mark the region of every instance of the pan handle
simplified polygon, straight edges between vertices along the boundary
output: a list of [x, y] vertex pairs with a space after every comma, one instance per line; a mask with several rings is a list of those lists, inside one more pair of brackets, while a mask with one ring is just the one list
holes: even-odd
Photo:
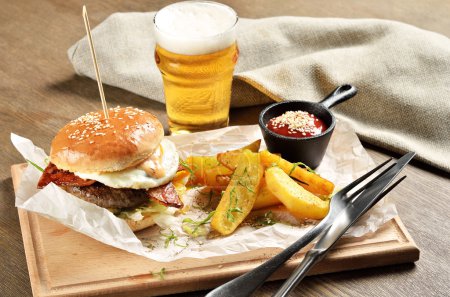
[[323, 100], [319, 102], [327, 108], [330, 108], [347, 100], [351, 98], [357, 94], [357, 88], [351, 85], [347, 84], [338, 87], [324, 99]]

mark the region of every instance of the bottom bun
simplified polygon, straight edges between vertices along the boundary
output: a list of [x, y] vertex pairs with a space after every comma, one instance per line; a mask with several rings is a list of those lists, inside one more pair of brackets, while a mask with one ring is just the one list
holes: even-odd
[[155, 223], [152, 217], [150, 216], [146, 217], [144, 217], [144, 218], [138, 221], [137, 221], [130, 219], [124, 219], [134, 233], [135, 232], [142, 230], [151, 226], [155, 224]]

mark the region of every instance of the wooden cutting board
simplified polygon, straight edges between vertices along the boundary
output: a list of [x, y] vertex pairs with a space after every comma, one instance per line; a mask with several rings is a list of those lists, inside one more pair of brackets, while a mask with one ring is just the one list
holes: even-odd
[[[18, 209], [27, 262], [33, 295], [40, 296], [151, 296], [184, 292], [213, 288], [255, 267], [279, 252], [275, 247], [234, 255], [204, 259], [185, 259], [164, 263], [150, 260], [104, 244], [37, 214]], [[378, 231], [360, 238], [341, 239], [324, 260], [314, 267], [310, 274], [319, 274], [387, 265], [417, 261], [419, 257], [419, 250], [399, 218], [397, 217], [383, 225]], [[271, 280], [287, 278], [303, 258], [304, 250], [296, 255], [272, 276]], [[11, 167], [14, 187], [17, 190], [25, 164], [18, 164]], [[153, 273], [160, 272], [163, 267], [166, 272], [163, 279]]]

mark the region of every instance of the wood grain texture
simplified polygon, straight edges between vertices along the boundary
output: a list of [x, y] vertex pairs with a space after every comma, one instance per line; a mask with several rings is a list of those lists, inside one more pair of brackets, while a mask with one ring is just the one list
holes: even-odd
[[[119, 294], [130, 296], [151, 296], [213, 288], [255, 267], [276, 254], [280, 249], [269, 248], [233, 255], [203, 259], [184, 259], [163, 263], [140, 257], [101, 243], [84, 235], [34, 213], [30, 213], [21, 209], [18, 210], [33, 293], [37, 297], [76, 295], [97, 296], [111, 296]], [[358, 238], [349, 238], [341, 239], [324, 260], [319, 263], [311, 270], [310, 275], [320, 274], [418, 261], [420, 252], [398, 217], [385, 224], [375, 233]], [[291, 260], [273, 275], [270, 279], [284, 279], [294, 270], [303, 258], [304, 252], [294, 256]], [[26, 164], [12, 165], [12, 175], [14, 187], [17, 191]], [[164, 268], [166, 272], [165, 279], [162, 280], [152, 274]]]
[[[88, 111], [101, 108], [96, 82], [85, 78], [76, 76], [66, 56], [67, 49], [85, 34], [80, 10], [83, 3], [88, 5], [92, 27], [114, 12], [157, 10], [173, 1], [121, 1], [107, 0], [103, 1], [47, 0], [40, 1], [24, 0], [12, 1], [0, 0], [0, 139], [2, 144], [0, 182], [0, 296], [31, 296], [31, 290], [18, 217], [14, 204], [14, 193], [9, 171], [10, 165], [24, 161], [9, 143], [9, 133], [13, 132], [31, 139], [38, 145], [47, 150], [54, 135], [66, 122]], [[405, 171], [409, 178], [393, 192], [401, 218], [422, 251], [421, 258], [415, 265], [400, 265], [305, 278], [301, 286], [294, 291], [293, 296], [448, 296], [450, 273], [448, 268], [450, 239], [449, 215], [450, 183], [449, 175], [414, 162]], [[446, 0], [413, 1], [405, 0], [391, 1], [387, 0], [373, 1], [344, 0], [330, 1], [325, 0], [309, 1], [288, 0], [281, 2], [269, 0], [253, 1], [228, 0], [223, 2], [234, 7], [240, 16], [255, 18], [282, 15], [296, 15], [316, 17], [382, 18], [401, 21], [450, 36], [450, 2]], [[132, 105], [154, 112], [167, 127], [167, 122], [163, 105], [116, 88], [105, 86], [105, 92], [109, 105]], [[250, 108], [233, 110], [231, 114], [231, 124], [255, 124], [260, 107]], [[258, 296], [270, 296], [281, 282], [269, 282], [258, 291]], [[392, 153], [370, 147], [368, 152], [378, 163]], [[205, 292], [182, 294], [188, 296], [203, 296]]]

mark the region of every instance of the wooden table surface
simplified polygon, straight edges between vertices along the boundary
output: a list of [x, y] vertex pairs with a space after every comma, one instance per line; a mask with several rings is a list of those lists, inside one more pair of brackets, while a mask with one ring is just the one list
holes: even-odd
[[[9, 142], [9, 133], [13, 132], [29, 138], [48, 151], [50, 143], [57, 130], [70, 120], [89, 111], [99, 109], [100, 105], [96, 82], [76, 75], [67, 58], [66, 50], [85, 34], [81, 14], [81, 7], [85, 2], [89, 8], [91, 26], [95, 26], [113, 12], [122, 11], [150, 11], [158, 9], [173, 1], [64, 1], [0, 0], [0, 135], [2, 144], [0, 182], [0, 296], [30, 296], [31, 292], [17, 212], [14, 206], [14, 195], [10, 172], [10, 165], [24, 161]], [[421, 257], [418, 263], [332, 274], [307, 278], [294, 292], [294, 296], [449, 296], [450, 232], [449, 216], [450, 210], [450, 184], [449, 175], [419, 163], [414, 163], [405, 170], [409, 178], [392, 193], [396, 200], [400, 216], [421, 250]], [[324, 0], [312, 1], [249, 1], [229, 0], [224, 2], [233, 7], [241, 17], [257, 18], [281, 15], [293, 15], [319, 17], [380, 18], [398, 20], [450, 36], [450, 2], [446, 0], [412, 1], [405, 0], [357, 1], [328, 1]], [[106, 86], [105, 90], [110, 106], [121, 105], [132, 105], [154, 112], [167, 127], [164, 105], [119, 89]], [[231, 114], [231, 124], [254, 124], [261, 107], [233, 110]], [[282, 282], [266, 283], [258, 292], [256, 296], [270, 296]], [[376, 162], [383, 160], [392, 153], [365, 145]], [[205, 292], [182, 294], [192, 296], [203, 296]]]

